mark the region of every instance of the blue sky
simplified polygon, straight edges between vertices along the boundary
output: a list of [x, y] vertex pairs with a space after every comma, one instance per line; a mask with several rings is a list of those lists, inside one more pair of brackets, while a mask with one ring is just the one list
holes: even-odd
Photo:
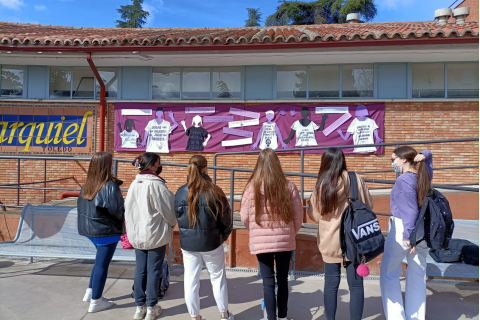
[[[243, 26], [247, 17], [246, 7], [260, 8], [264, 18], [273, 13], [278, 4], [277, 0], [246, 0], [240, 1], [220, 0], [144, 0], [144, 9], [151, 12], [146, 27], [182, 27], [186, 28], [203, 27], [236, 27]], [[53, 25], [93, 27], [115, 27], [115, 20], [121, 18], [116, 10], [121, 5], [130, 4], [132, 0], [0, 0], [0, 21], [34, 23]], [[436, 9], [449, 7], [455, 0], [377, 0], [378, 15], [373, 22], [419, 21], [433, 20]]]

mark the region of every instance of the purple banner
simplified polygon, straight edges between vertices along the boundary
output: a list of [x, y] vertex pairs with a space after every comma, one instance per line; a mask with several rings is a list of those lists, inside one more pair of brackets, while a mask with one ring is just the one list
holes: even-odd
[[[383, 152], [383, 148], [361, 147], [367, 144], [383, 142], [384, 136], [384, 119], [385, 107], [384, 103], [359, 105], [348, 105], [349, 120], [344, 113], [315, 114], [316, 107], [331, 107], [335, 105], [307, 104], [270, 104], [258, 105], [228, 104], [210, 104], [209, 107], [215, 108], [215, 113], [188, 113], [197, 108], [203, 108], [200, 104], [184, 104], [115, 103], [115, 132], [114, 143], [116, 151], [148, 151], [160, 153], [178, 152], [182, 151], [209, 152], [243, 151], [270, 148], [274, 149], [289, 148], [297, 149], [320, 146], [355, 145], [355, 148], [342, 149], [345, 153], [378, 154]], [[259, 125], [254, 125], [243, 128], [227, 128], [229, 122], [247, 120], [251, 120], [253, 114], [260, 114]], [[233, 140], [238, 137], [252, 138], [254, 144], [222, 147], [222, 141]], [[122, 109], [152, 109], [152, 115], [122, 115]], [[319, 150], [308, 151], [308, 153], [323, 153]], [[239, 114], [231, 114], [232, 109]], [[348, 106], [341, 103], [342, 107]]]

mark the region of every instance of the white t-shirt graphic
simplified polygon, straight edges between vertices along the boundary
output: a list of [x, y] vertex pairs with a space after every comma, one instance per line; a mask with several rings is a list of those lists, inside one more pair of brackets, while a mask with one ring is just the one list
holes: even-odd
[[263, 130], [262, 134], [259, 148], [262, 150], [267, 149], [265, 148], [270, 148], [274, 150], [278, 148], [278, 144], [277, 135], [275, 130], [276, 124], [274, 123], [270, 123], [270, 124], [265, 122], [264, 124], [263, 122]]
[[137, 140], [139, 136], [138, 132], [137, 131], [132, 129], [132, 131], [130, 132], [123, 130], [120, 134], [120, 136], [122, 140], [122, 148], [132, 148], [136, 149], [137, 147]]
[[[351, 123], [347, 130], [348, 133], [353, 134], [353, 139], [354, 145], [374, 144], [374, 130], [379, 128], [374, 120], [370, 118], [367, 118], [363, 121], [359, 121], [356, 117]], [[354, 149], [353, 153], [368, 153], [376, 151], [376, 147], [359, 147]]]
[[294, 129], [296, 132], [296, 142], [295, 146], [300, 147], [314, 146], [318, 146], [318, 144], [315, 137], [315, 131], [319, 129], [319, 125], [318, 127], [312, 120], [306, 127], [301, 124], [299, 119], [293, 123], [291, 129]]
[[163, 120], [161, 124], [158, 124], [156, 119], [152, 119], [146, 126], [145, 131], [148, 132], [148, 138], [146, 152], [163, 153], [169, 153], [168, 140], [170, 134], [172, 130], [171, 125], [167, 120]]

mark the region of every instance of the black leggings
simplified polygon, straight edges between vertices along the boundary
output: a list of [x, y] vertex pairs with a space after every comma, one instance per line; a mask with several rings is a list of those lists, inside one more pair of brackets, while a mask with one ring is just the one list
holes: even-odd
[[[340, 263], [324, 263], [325, 268], [324, 303], [327, 320], [335, 320], [337, 305], [337, 295], [340, 282], [341, 270], [342, 267]], [[347, 262], [347, 279], [350, 292], [350, 320], [360, 320], [362, 317], [364, 305], [364, 295], [363, 278], [357, 275], [354, 265], [350, 262]]]
[[[288, 309], [288, 275], [291, 256], [292, 251], [286, 251], [284, 252], [277, 252], [257, 254], [257, 258], [259, 263], [260, 272], [263, 280], [264, 297], [265, 307], [267, 311], [268, 320], [276, 320], [277, 316], [276, 312], [278, 306], [278, 318], [286, 318]], [[278, 289], [277, 296], [275, 299], [275, 281], [274, 260], [276, 265], [276, 274]]]

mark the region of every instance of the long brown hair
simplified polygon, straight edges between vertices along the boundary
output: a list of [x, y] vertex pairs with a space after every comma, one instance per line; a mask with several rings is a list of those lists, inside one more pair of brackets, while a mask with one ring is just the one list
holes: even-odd
[[87, 175], [87, 179], [83, 189], [83, 198], [87, 200], [93, 200], [96, 195], [107, 181], [112, 181], [112, 164], [113, 158], [111, 153], [107, 152], [96, 152], [93, 156], [90, 163]]
[[[197, 208], [199, 201], [201, 195], [205, 196], [207, 205], [208, 208], [215, 218], [217, 219], [218, 214], [223, 212], [224, 207], [223, 207], [226, 202], [226, 197], [222, 189], [214, 184], [211, 180], [202, 176], [201, 171], [207, 167], [207, 159], [201, 155], [195, 155], [190, 158], [188, 166], [188, 195], [187, 202], [189, 207], [188, 214], [189, 223], [192, 228], [195, 228], [198, 219]], [[211, 202], [214, 204], [215, 210], [212, 209]], [[219, 203], [221, 206], [221, 210], [219, 210]]]
[[[287, 224], [293, 221], [294, 215], [293, 207], [291, 202], [290, 193], [287, 186], [287, 181], [282, 169], [280, 161], [273, 149], [268, 148], [261, 151], [254, 169], [245, 189], [253, 183], [255, 210], [255, 220], [258, 225], [262, 227], [260, 218], [262, 214], [261, 208], [265, 206], [267, 215], [270, 216], [270, 220], [274, 222], [283, 221]], [[264, 195], [263, 203], [261, 203], [262, 194], [261, 192], [262, 186]]]
[[[347, 198], [349, 195], [348, 185], [345, 180], [342, 174], [345, 171], [347, 171], [347, 167], [344, 154], [341, 149], [332, 147], [326, 149], [321, 158], [321, 164], [318, 175], [318, 179], [315, 187], [316, 197], [316, 209], [323, 215], [333, 212], [338, 206], [340, 198]], [[340, 184], [338, 183], [342, 180], [344, 191], [343, 189], [344, 194], [339, 197], [338, 191]]]
[[404, 146], [397, 149], [393, 152], [398, 158], [405, 159], [407, 163], [414, 166], [417, 171], [417, 189], [416, 187], [417, 195], [417, 203], [420, 208], [423, 204], [427, 195], [431, 188], [431, 182], [425, 162], [426, 161], [417, 162], [419, 163], [413, 161], [418, 154], [416, 150], [409, 146]]

